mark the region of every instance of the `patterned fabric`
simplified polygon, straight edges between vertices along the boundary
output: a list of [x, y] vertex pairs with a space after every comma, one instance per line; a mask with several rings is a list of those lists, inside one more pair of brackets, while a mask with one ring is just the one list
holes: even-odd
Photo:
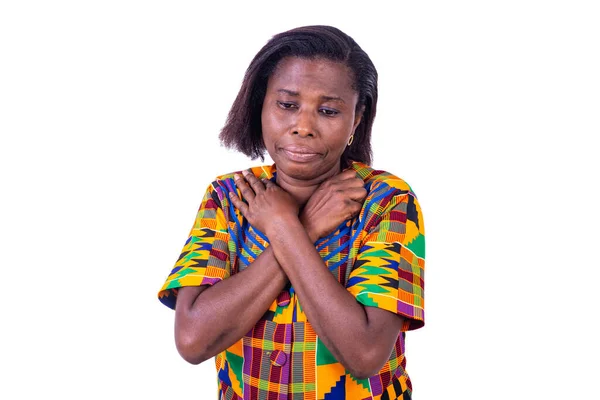
[[[353, 163], [352, 167], [363, 178], [368, 194], [359, 216], [340, 225], [336, 232], [318, 241], [315, 245], [326, 266], [337, 279], [362, 305], [381, 308], [406, 318], [387, 362], [378, 374], [367, 379], [356, 379], [335, 358], [318, 337], [307, 319], [292, 288], [281, 293], [255, 327], [237, 343], [216, 356], [219, 399], [287, 399], [291, 400], [370, 399], [383, 400], [410, 399], [412, 388], [406, 369], [404, 350], [405, 332], [424, 326], [423, 280], [425, 248], [423, 216], [415, 195], [408, 184], [394, 175], [373, 169], [361, 163]], [[269, 244], [266, 236], [253, 228], [231, 204], [228, 192], [236, 190], [232, 174], [219, 177], [209, 186], [181, 255], [158, 295], [161, 302], [171, 308], [175, 307], [178, 288], [185, 286], [212, 285], [248, 267]], [[274, 165], [252, 168], [258, 178], [275, 179], [276, 169]]]

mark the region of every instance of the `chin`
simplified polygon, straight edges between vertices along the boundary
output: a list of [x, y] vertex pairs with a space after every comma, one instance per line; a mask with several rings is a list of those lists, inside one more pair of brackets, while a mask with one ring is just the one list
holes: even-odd
[[316, 162], [302, 163], [295, 162], [283, 159], [275, 160], [277, 170], [294, 179], [305, 181], [312, 181], [328, 173], [331, 169], [335, 167], [335, 163], [331, 165], [327, 165], [322, 159]]
[[278, 171], [281, 171], [291, 178], [302, 180], [311, 180], [319, 176], [319, 172], [315, 165], [308, 163], [301, 163], [281, 162], [280, 164], [276, 163]]

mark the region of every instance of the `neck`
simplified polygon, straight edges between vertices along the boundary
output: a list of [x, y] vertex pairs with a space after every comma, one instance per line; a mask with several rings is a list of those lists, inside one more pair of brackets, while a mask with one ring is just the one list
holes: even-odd
[[283, 189], [293, 197], [300, 206], [304, 206], [308, 201], [312, 195], [317, 189], [321, 183], [340, 172], [340, 165], [315, 178], [308, 180], [293, 178], [278, 170], [277, 173], [276, 183]]

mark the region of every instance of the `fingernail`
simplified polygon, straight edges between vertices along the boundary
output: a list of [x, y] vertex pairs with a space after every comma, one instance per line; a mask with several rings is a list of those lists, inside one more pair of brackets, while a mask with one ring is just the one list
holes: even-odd
[[235, 173], [234, 176], [234, 180], [237, 180], [241, 178], [239, 174]]
[[246, 170], [244, 170], [241, 172], [245, 175], [244, 176], [249, 174], [250, 173]]

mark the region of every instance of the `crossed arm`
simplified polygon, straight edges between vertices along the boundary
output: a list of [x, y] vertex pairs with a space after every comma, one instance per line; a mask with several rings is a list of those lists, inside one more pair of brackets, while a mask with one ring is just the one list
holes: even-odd
[[237, 176], [236, 183], [248, 204], [244, 203], [232, 193], [232, 202], [252, 225], [265, 232], [271, 244], [249, 267], [214, 286], [186, 287], [179, 289], [176, 309], [175, 330], [177, 348], [183, 358], [192, 363], [199, 363], [217, 354], [235, 343], [256, 324], [289, 280], [293, 285], [309, 321], [320, 338], [336, 358], [358, 379], [375, 375], [388, 359], [402, 324], [402, 318], [385, 310], [361, 305], [335, 278], [328, 270], [313, 244], [317, 239], [330, 233], [342, 222], [360, 212], [366, 192], [352, 171], [346, 171], [324, 183], [311, 198], [299, 216], [298, 207], [289, 194], [270, 181], [262, 182], [253, 175], [245, 173], [245, 179]]

